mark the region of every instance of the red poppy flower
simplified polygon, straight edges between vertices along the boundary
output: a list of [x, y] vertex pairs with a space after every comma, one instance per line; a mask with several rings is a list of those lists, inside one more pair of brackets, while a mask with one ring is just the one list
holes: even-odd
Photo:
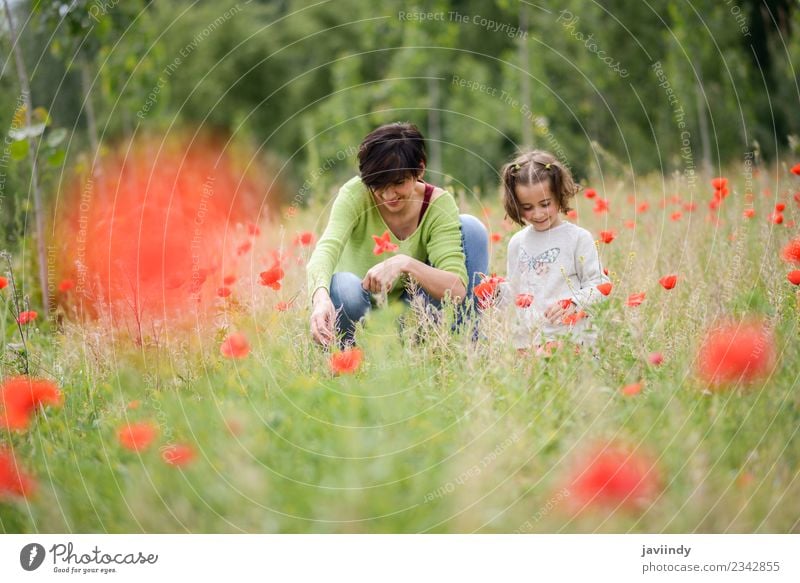
[[787, 278], [792, 284], [796, 285], [800, 285], [800, 270], [793, 270], [787, 274]]
[[721, 177], [716, 178], [712, 179], [711, 183], [714, 189], [718, 191], [726, 189], [728, 182], [727, 178]]
[[645, 299], [646, 294], [644, 291], [639, 293], [630, 294], [626, 301], [626, 305], [630, 307], [637, 307], [642, 304]]
[[265, 286], [277, 290], [281, 289], [281, 285], [280, 281], [285, 277], [285, 273], [278, 262], [269, 269], [260, 273], [260, 283]]
[[492, 232], [494, 233], [491, 233], [490, 238], [492, 242], [498, 242], [502, 240], [502, 234], [496, 232]]
[[565, 310], [570, 308], [573, 304], [573, 303], [572, 299], [569, 298], [565, 299], [559, 300], [560, 307]]
[[800, 264], [800, 237], [797, 237], [789, 242], [783, 249], [781, 253], [781, 258], [785, 261], [797, 264]]
[[573, 209], [569, 211], [567, 211], [566, 215], [569, 219], [574, 220], [578, 219], [578, 215], [577, 210]]
[[517, 294], [515, 301], [516, 306], [523, 308], [527, 308], [531, 306], [535, 298], [530, 294]]
[[27, 497], [33, 494], [36, 489], [36, 481], [22, 470], [11, 452], [3, 448], [0, 451], [0, 501], [4, 498], [19, 497]]
[[795, 174], [800, 176], [800, 163], [796, 164], [791, 168], [791, 173]]
[[390, 241], [390, 234], [388, 230], [380, 236], [373, 235], [372, 237], [375, 242], [375, 246], [373, 250], [373, 255], [380, 255], [386, 252], [395, 252], [400, 247]]
[[604, 275], [608, 276], [609, 274], [609, 272], [607, 268], [603, 268], [603, 271]]
[[5, 288], [8, 284], [8, 282], [7, 278], [3, 277], [0, 276], [0, 290]]
[[224, 357], [232, 359], [241, 359], [246, 357], [250, 351], [250, 345], [245, 335], [239, 332], [234, 332], [227, 336], [221, 345], [220, 350], [221, 353]]
[[497, 291], [499, 284], [506, 280], [493, 274], [490, 276], [485, 278], [473, 288], [473, 293], [476, 298], [478, 298], [480, 307], [485, 308], [491, 304]]
[[626, 228], [630, 229], [634, 229], [636, 225], [635, 221], [630, 219], [626, 219], [623, 224]]
[[621, 506], [630, 510], [640, 509], [651, 503], [660, 490], [660, 478], [654, 462], [647, 456], [620, 446], [610, 445], [604, 447], [597, 447], [587, 460], [574, 470], [572, 479], [568, 489], [572, 503], [576, 505], [578, 510], [584, 510], [590, 506], [601, 506], [614, 509]]
[[750, 208], [743, 210], [743, 216], [746, 218], [753, 218], [755, 215], [755, 210], [751, 208]]
[[151, 445], [156, 436], [157, 430], [151, 423], [145, 422], [126, 424], [118, 429], [117, 436], [119, 442], [122, 447], [131, 451], [138, 452], [144, 451]]
[[768, 220], [774, 224], [782, 224], [784, 219], [782, 214], [777, 212], [775, 213], [771, 213], [768, 218]]
[[638, 205], [636, 212], [639, 214], [646, 212], [649, 208], [650, 207], [649, 203], [646, 201]]
[[221, 287], [217, 290], [217, 295], [220, 297], [225, 298], [231, 295], [232, 291], [228, 287], [225, 286]]
[[172, 444], [162, 449], [162, 459], [167, 464], [179, 467], [187, 465], [195, 459], [196, 455], [194, 450], [191, 446], [184, 444]]
[[643, 383], [635, 383], [624, 386], [621, 390], [621, 393], [626, 396], [633, 396], [641, 393], [643, 387]]
[[607, 212], [609, 209], [609, 202], [605, 199], [601, 198], [597, 198], [593, 212], [600, 214]]
[[284, 311], [288, 311], [291, 307], [291, 302], [286, 302], [280, 301], [275, 305], [275, 309], [282, 312]]
[[697, 206], [697, 204], [693, 202], [688, 202], [683, 204], [683, 209], [688, 212], [692, 212], [696, 210]]
[[71, 279], [63, 279], [59, 284], [58, 288], [60, 292], [65, 293], [69, 291], [75, 287], [75, 282]]
[[785, 203], [780, 202], [782, 203], [777, 203], [774, 208], [775, 212], [780, 212], [784, 211], [786, 207]]
[[573, 326], [587, 316], [586, 312], [581, 310], [567, 315], [562, 318], [562, 324], [569, 326]]
[[236, 255], [241, 256], [245, 254], [250, 251], [252, 247], [252, 243], [248, 240], [239, 245], [236, 250]]
[[237, 279], [235, 275], [229, 275], [224, 277], [223, 282], [224, 285], [227, 286], [231, 285], [235, 283]]
[[331, 355], [329, 362], [329, 366], [334, 374], [352, 374], [356, 372], [362, 362], [363, 354], [361, 350], [357, 348], [350, 348]]
[[605, 296], [607, 296], [611, 293], [613, 286], [611, 283], [605, 282], [607, 283], [603, 283], [596, 286], [599, 292]]
[[659, 366], [663, 363], [664, 357], [660, 352], [652, 352], [648, 357], [649, 363], [655, 366]]
[[135, 410], [139, 408], [141, 404], [139, 400], [132, 400], [132, 401], [128, 403], [127, 408], [130, 410]]
[[676, 275], [666, 275], [659, 279], [659, 284], [666, 290], [670, 290], [674, 288], [677, 282], [678, 276]]
[[709, 208], [711, 211], [715, 211], [720, 207], [721, 203], [722, 202], [718, 199], [713, 199], [713, 200], [709, 202]]
[[15, 430], [27, 429], [31, 416], [39, 406], [47, 404], [60, 407], [62, 400], [62, 395], [56, 385], [50, 381], [21, 376], [7, 378], [0, 386], [0, 427]]
[[315, 236], [313, 232], [307, 231], [305, 232], [298, 232], [293, 241], [293, 244], [299, 246], [311, 246], [315, 241]]
[[712, 385], [719, 386], [739, 381], [750, 382], [767, 375], [771, 369], [775, 353], [772, 335], [761, 322], [751, 321], [738, 323], [725, 323], [710, 330], [706, 335], [701, 345], [698, 358], [698, 372], [701, 378]]
[[38, 317], [38, 313], [35, 311], [22, 311], [17, 318], [17, 322], [22, 325], [28, 324], [33, 321]]
[[254, 236], [259, 236], [261, 232], [259, 227], [256, 225], [252, 223], [248, 223], [247, 226], [247, 230], [249, 235]]
[[590, 199], [594, 199], [597, 195], [597, 191], [593, 188], [587, 188], [585, 191], [585, 198]]
[[670, 220], [674, 221], [675, 222], [679, 221], [682, 217], [683, 216], [681, 211], [674, 211], [670, 216]]
[[616, 232], [612, 230], [604, 230], [599, 232], [599, 238], [603, 243], [608, 244], [613, 241], [616, 236]]

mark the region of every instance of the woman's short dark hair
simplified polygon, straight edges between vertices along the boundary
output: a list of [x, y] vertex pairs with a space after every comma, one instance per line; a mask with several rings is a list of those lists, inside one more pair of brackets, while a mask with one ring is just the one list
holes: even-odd
[[427, 162], [424, 137], [414, 124], [397, 122], [381, 126], [367, 135], [360, 145], [358, 155], [360, 176], [365, 185], [373, 191], [379, 190], [391, 184], [395, 184], [420, 175], [422, 170], [421, 166]]

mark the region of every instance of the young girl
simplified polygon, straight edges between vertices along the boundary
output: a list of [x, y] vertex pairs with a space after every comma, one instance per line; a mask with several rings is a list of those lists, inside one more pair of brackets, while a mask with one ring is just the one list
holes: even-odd
[[609, 281], [603, 272], [593, 238], [587, 230], [562, 220], [560, 214], [571, 210], [569, 204], [578, 189], [570, 173], [552, 154], [541, 151], [533, 151], [519, 155], [502, 169], [504, 209], [509, 217], [524, 228], [510, 239], [508, 250], [508, 279], [504, 292], [516, 309], [513, 338], [516, 349], [539, 348], [570, 332], [583, 344], [594, 339], [588, 329], [585, 308], [604, 297], [595, 286]]

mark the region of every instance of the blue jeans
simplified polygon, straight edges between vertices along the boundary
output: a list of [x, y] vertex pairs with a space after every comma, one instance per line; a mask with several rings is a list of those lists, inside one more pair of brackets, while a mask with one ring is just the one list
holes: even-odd
[[[350, 272], [338, 272], [333, 275], [330, 286], [330, 297], [337, 312], [336, 325], [337, 334], [341, 336], [343, 344], [352, 344], [355, 324], [367, 314], [371, 307], [371, 295], [361, 287], [362, 278]], [[468, 279], [467, 296], [462, 305], [462, 310], [458, 317], [472, 313], [475, 307], [473, 288], [481, 279], [480, 274], [486, 274], [488, 270], [489, 250], [488, 232], [483, 224], [476, 218], [470, 215], [460, 215], [462, 242]], [[440, 302], [429, 297], [424, 291], [419, 291], [427, 302], [438, 307]], [[404, 291], [403, 299], [410, 302], [410, 298]]]

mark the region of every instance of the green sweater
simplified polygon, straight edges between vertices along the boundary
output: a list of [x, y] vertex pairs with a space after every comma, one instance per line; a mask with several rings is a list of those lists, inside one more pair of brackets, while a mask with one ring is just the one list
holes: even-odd
[[[307, 265], [307, 283], [310, 301], [319, 288], [329, 289], [332, 275], [337, 272], [351, 272], [362, 278], [370, 268], [392, 256], [389, 252], [378, 256], [373, 254], [374, 243], [372, 235], [381, 235], [388, 229], [391, 241], [400, 247], [395, 253], [407, 255], [434, 267], [457, 275], [466, 287], [467, 277], [464, 252], [462, 248], [459, 212], [454, 199], [448, 192], [431, 201], [419, 226], [407, 239], [400, 240], [395, 237], [382, 218], [371, 194], [357, 175], [343, 185], [333, 203], [329, 222]], [[395, 284], [387, 296], [391, 299], [398, 299], [405, 288], [406, 278], [402, 276]]]

